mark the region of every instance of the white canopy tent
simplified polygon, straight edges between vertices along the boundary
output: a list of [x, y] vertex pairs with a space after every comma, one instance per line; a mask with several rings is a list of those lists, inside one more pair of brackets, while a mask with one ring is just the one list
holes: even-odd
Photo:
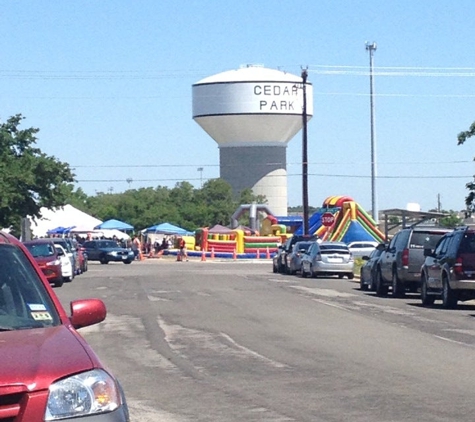
[[128, 240], [131, 238], [128, 234], [116, 229], [105, 229], [83, 230], [74, 228], [70, 230], [70, 233], [77, 234], [81, 236], [81, 237], [85, 237], [90, 234], [92, 238], [101, 238], [103, 237], [107, 239], [113, 239], [114, 237], [120, 240]]
[[43, 208], [41, 210], [42, 217], [38, 219], [33, 219], [32, 217], [28, 217], [32, 234], [35, 237], [43, 237], [47, 235], [48, 230], [52, 230], [58, 227], [74, 227], [84, 232], [93, 231], [94, 227], [102, 223], [102, 221], [85, 213], [74, 207], [68, 204], [60, 208], [53, 209]]

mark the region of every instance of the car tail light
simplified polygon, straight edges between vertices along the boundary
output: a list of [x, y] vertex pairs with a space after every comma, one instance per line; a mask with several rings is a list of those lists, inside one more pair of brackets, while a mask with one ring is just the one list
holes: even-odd
[[408, 250], [407, 248], [403, 250], [402, 255], [402, 266], [406, 267], [407, 266], [409, 265], [409, 248]]
[[322, 256], [320, 252], [316, 254], [316, 261], [322, 261]]
[[461, 257], [458, 257], [454, 265], [454, 273], [457, 274], [463, 274], [463, 261]]

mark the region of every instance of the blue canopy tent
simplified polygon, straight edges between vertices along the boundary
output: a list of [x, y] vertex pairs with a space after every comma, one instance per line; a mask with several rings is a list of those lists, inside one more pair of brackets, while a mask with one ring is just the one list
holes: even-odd
[[182, 228], [169, 223], [164, 223], [156, 225], [146, 228], [142, 233], [149, 234], [157, 234], [178, 235], [193, 235], [193, 232], [190, 232]]
[[126, 223], [115, 219], [110, 219], [94, 227], [94, 229], [100, 230], [103, 229], [112, 229], [124, 231], [128, 230], [132, 230], [135, 228], [129, 224]]
[[49, 235], [56, 234], [64, 234], [68, 233], [77, 226], [66, 227], [60, 226], [53, 229], [47, 231], [48, 236]]

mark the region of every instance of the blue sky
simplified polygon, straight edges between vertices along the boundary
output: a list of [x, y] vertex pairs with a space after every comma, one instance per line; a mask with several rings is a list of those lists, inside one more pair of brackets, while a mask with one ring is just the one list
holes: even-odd
[[[439, 194], [443, 209], [464, 209], [465, 184], [472, 180], [474, 173], [475, 139], [457, 147], [457, 134], [475, 121], [475, 57], [473, 53], [475, 3], [469, 0], [447, 1], [362, 1], [312, 0], [196, 1], [124, 0], [3, 1], [0, 19], [0, 120], [20, 112], [25, 118], [23, 127], [39, 127], [38, 147], [74, 167], [79, 186], [88, 194], [149, 186], [173, 186], [184, 179], [199, 187], [201, 174], [196, 169], [203, 167], [203, 179], [219, 177], [219, 151], [216, 143], [191, 119], [191, 85], [203, 78], [247, 64], [260, 64], [298, 74], [307, 66], [314, 89], [314, 115], [308, 126], [309, 184], [309, 205], [319, 206], [327, 196], [348, 195], [369, 211], [371, 207], [369, 60], [364, 41], [378, 42], [374, 57], [376, 150], [378, 178], [376, 182], [378, 209], [405, 208], [408, 203], [419, 203], [423, 211], [436, 207]], [[287, 145], [289, 206], [301, 205], [301, 132]]]

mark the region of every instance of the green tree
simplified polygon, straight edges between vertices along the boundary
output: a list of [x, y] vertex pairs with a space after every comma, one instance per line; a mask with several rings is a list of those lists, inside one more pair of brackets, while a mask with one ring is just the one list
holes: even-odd
[[448, 215], [439, 219], [438, 222], [440, 226], [453, 229], [454, 228], [463, 224], [463, 219], [459, 217], [457, 212], [453, 210], [449, 210], [449, 211], [444, 210], [430, 209], [429, 212], [438, 212], [443, 213]]
[[67, 184], [74, 182], [74, 176], [68, 164], [59, 161], [53, 156], [48, 156], [35, 146], [39, 129], [33, 128], [20, 130], [19, 126], [23, 118], [21, 114], [16, 114], [0, 125], [0, 227], [12, 227], [18, 231], [22, 218], [27, 216], [40, 217], [40, 210], [42, 206], [50, 208], [65, 205], [68, 195]]
[[[475, 212], [475, 181], [466, 183], [466, 187], [469, 192], [465, 199], [465, 204], [468, 212], [470, 213]], [[458, 145], [461, 145], [465, 143], [465, 141], [475, 135], [475, 122], [473, 122], [470, 127], [469, 130], [458, 133]]]

